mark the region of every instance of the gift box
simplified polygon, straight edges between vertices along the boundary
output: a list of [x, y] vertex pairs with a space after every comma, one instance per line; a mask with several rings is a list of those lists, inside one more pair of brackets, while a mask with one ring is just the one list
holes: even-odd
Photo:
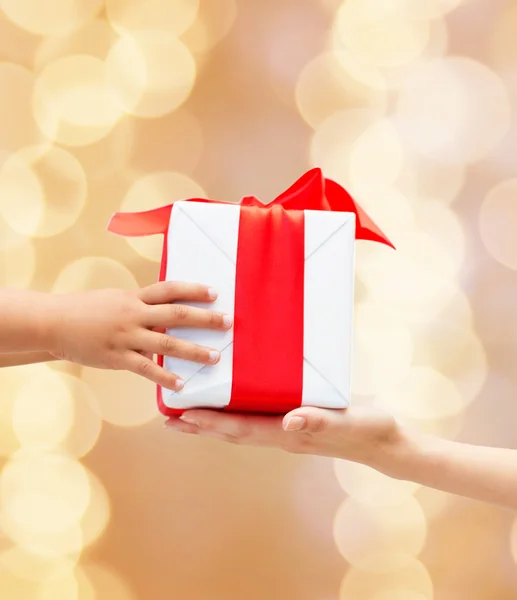
[[270, 204], [262, 204], [256, 197], [246, 197], [239, 204], [201, 199], [190, 199], [142, 213], [116, 213], [107, 228], [112, 232], [124, 236], [164, 235], [164, 247], [159, 279], [204, 283], [220, 293], [212, 309], [233, 315], [234, 327], [226, 332], [192, 329], [176, 329], [166, 333], [200, 345], [216, 348], [222, 354], [218, 364], [206, 366], [170, 357], [158, 357], [159, 364], [185, 380], [184, 389], [176, 392], [158, 387], [158, 406], [163, 415], [172, 415], [194, 407], [266, 413], [284, 413], [303, 404], [336, 409], [348, 407], [350, 399], [352, 322], [353, 316], [354, 249], [356, 238], [392, 245], [382, 232], [341, 186], [323, 177], [321, 170], [314, 168]]

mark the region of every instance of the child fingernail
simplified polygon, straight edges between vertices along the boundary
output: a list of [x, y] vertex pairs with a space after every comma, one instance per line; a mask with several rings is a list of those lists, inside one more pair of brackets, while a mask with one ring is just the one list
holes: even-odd
[[181, 379], [177, 379], [175, 383], [175, 390], [180, 391], [184, 386], [184, 381]]
[[294, 416], [289, 418], [284, 422], [283, 427], [285, 431], [299, 431], [304, 428], [306, 424], [306, 420], [302, 417]]
[[208, 291], [209, 298], [213, 300], [217, 299], [218, 295], [218, 292], [213, 288], [209, 288]]
[[224, 315], [223, 318], [223, 323], [225, 328], [230, 328], [232, 324], [233, 320], [232, 319], [229, 315]]
[[209, 361], [212, 363], [216, 363], [219, 358], [219, 352], [214, 350], [210, 350], [212, 351], [209, 351]]

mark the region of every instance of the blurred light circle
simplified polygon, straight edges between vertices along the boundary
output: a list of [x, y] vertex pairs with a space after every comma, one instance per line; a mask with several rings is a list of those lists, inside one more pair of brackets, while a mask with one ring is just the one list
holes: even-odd
[[382, 112], [386, 110], [387, 100], [386, 86], [382, 84], [382, 79], [379, 86], [372, 87], [357, 79], [351, 71], [346, 69], [346, 57], [340, 58], [338, 53], [326, 53], [317, 56], [304, 67], [298, 78], [295, 94], [298, 109], [305, 120], [311, 127], [316, 128], [327, 118], [333, 115], [336, 111], [346, 108], [374, 108]]
[[53, 449], [60, 445], [71, 429], [73, 418], [73, 401], [69, 389], [59, 373], [43, 365], [38, 365], [42, 368], [34, 370], [17, 391], [14, 402], [13, 413], [13, 429], [23, 449], [38, 450], [46, 450]]
[[412, 202], [396, 188], [391, 186], [378, 185], [374, 183], [367, 184], [366, 180], [360, 183], [360, 188], [353, 190], [353, 196], [355, 201], [369, 214], [375, 216], [375, 222], [384, 231], [389, 232], [390, 238], [395, 239], [395, 245], [397, 245], [397, 240], [398, 232], [407, 232], [412, 230], [416, 230], [415, 210]]
[[43, 133], [50, 139], [67, 146], [85, 146], [98, 141], [107, 135], [122, 116], [122, 111], [108, 81], [105, 63], [98, 58], [84, 54], [77, 54], [60, 58], [48, 64], [38, 76], [34, 89], [33, 108], [37, 123]]
[[26, 379], [26, 367], [14, 367], [6, 369], [0, 369], [0, 388], [2, 391], [2, 399], [0, 402], [0, 457], [8, 457], [20, 448], [20, 443], [13, 430], [12, 421], [13, 409], [16, 395], [18, 391], [23, 385]]
[[434, 199], [423, 199], [422, 201], [414, 203], [414, 208], [416, 219], [419, 229], [438, 238], [442, 243], [444, 247], [453, 259], [454, 263], [460, 265], [464, 262], [466, 253], [466, 239], [461, 222], [455, 212], [441, 202]]
[[65, 150], [57, 147], [32, 146], [24, 149], [13, 155], [5, 162], [0, 172], [0, 213], [13, 229], [23, 234], [41, 237], [49, 237], [62, 232], [72, 226], [78, 219], [86, 203], [87, 191], [87, 183], [86, 176], [79, 161]]
[[90, 500], [90, 489], [87, 475], [81, 464], [63, 455], [46, 453], [28, 453], [21, 451], [11, 458], [4, 468], [0, 480], [0, 495], [3, 515], [16, 527], [34, 532], [51, 534], [62, 530], [77, 523], [84, 514]]
[[356, 501], [362, 504], [370, 506], [396, 506], [402, 504], [419, 489], [420, 485], [413, 482], [395, 480], [367, 466], [349, 461], [335, 459], [334, 464], [334, 470], [339, 483], [345, 492]]
[[1, 8], [2, 4], [0, 0], [0, 50], [2, 57], [3, 65], [10, 62], [32, 69], [34, 54], [40, 39], [26, 30], [19, 28], [6, 14]]
[[57, 293], [62, 293], [109, 288], [119, 288], [129, 290], [137, 288], [137, 283], [132, 273], [122, 264], [112, 259], [104, 257], [84, 257], [69, 263], [59, 274], [54, 284], [52, 292]]
[[106, 0], [107, 17], [112, 26], [124, 33], [146, 30], [166, 31], [176, 36], [180, 35], [186, 31], [195, 20], [200, 4], [199, 0]]
[[400, 589], [391, 590], [380, 592], [371, 598], [371, 600], [430, 600], [429, 596], [427, 596], [419, 592], [408, 590]]
[[354, 374], [352, 386], [354, 393], [364, 395], [375, 394], [396, 385], [405, 377], [410, 369], [414, 352], [414, 345], [410, 331], [405, 324], [395, 319], [379, 304], [367, 301], [359, 304], [355, 312], [354, 327], [355, 333], [353, 351]]
[[[183, 200], [191, 198], [203, 198], [207, 195], [198, 184], [186, 175], [175, 172], [166, 171], [147, 174], [135, 182], [123, 200], [120, 211], [134, 212], [148, 210], [162, 206], [178, 200]], [[140, 255], [151, 260], [160, 261], [163, 247], [163, 236], [152, 236], [148, 238], [127, 238], [128, 244]]]
[[35, 531], [30, 525], [20, 523], [12, 520], [8, 512], [0, 509], [0, 526], [5, 534], [9, 538], [21, 549], [33, 555], [51, 559], [53, 558], [70, 557], [74, 562], [78, 562], [83, 546], [82, 532], [79, 523], [74, 523], [59, 530], [50, 532]]
[[445, 418], [454, 415], [463, 410], [464, 402], [460, 393], [452, 381], [439, 372], [429, 366], [412, 366], [406, 376], [396, 387], [378, 395], [376, 399], [375, 404], [403, 418], [422, 420], [429, 420]]
[[356, 140], [351, 150], [349, 162], [349, 173], [351, 186], [354, 191], [360, 190], [364, 186], [371, 186], [372, 179], [379, 186], [389, 186], [394, 184], [402, 169], [404, 158], [402, 145], [397, 130], [389, 120], [383, 119], [375, 122], [362, 133]]
[[153, 420], [159, 415], [156, 406], [156, 386], [148, 380], [129, 372], [117, 371], [106, 371], [85, 367], [82, 371], [82, 378], [92, 390], [96, 396], [99, 403], [103, 420], [122, 427], [133, 427], [140, 426]]
[[186, 32], [182, 35], [182, 39], [189, 49], [195, 53], [204, 53], [210, 50], [226, 36], [231, 29], [236, 19], [238, 10], [236, 0], [218, 0], [218, 2], [201, 2], [197, 15], [195, 20]]
[[466, 170], [464, 166], [455, 164], [449, 165], [440, 163], [427, 159], [421, 155], [406, 153], [406, 160], [401, 174], [397, 182], [398, 187], [405, 193], [412, 197], [423, 198], [429, 198], [446, 203], [452, 202], [458, 195], [464, 186], [466, 177]]
[[490, 37], [491, 51], [492, 56], [496, 64], [501, 71], [508, 69], [515, 69], [515, 61], [517, 57], [517, 38], [515, 35], [515, 24], [517, 17], [517, 6], [514, 2], [502, 7], [498, 14], [497, 21], [493, 32]]
[[91, 546], [94, 543], [102, 536], [109, 522], [111, 514], [111, 509], [109, 497], [105, 488], [96, 475], [89, 471], [87, 473], [90, 486], [90, 502], [80, 522], [80, 526], [83, 534], [83, 547]]
[[69, 455], [75, 458], [82, 458], [92, 450], [99, 438], [102, 426], [102, 420], [100, 407], [95, 396], [88, 386], [81, 380], [77, 377], [64, 373], [60, 373], [61, 380], [65, 383], [70, 394], [73, 399], [73, 417], [71, 425], [66, 435], [61, 443], [61, 448]]
[[95, 564], [85, 564], [78, 568], [79, 572], [78, 579], [84, 586], [85, 594], [80, 596], [80, 600], [94, 600], [99, 599], [120, 600], [136, 600], [136, 595], [133, 591], [128, 583], [124, 580], [122, 576], [103, 566]]
[[75, 566], [75, 562], [68, 557], [63, 557], [57, 556], [51, 557], [47, 557], [32, 553], [24, 549], [15, 546], [4, 552], [0, 556], [0, 565], [9, 571], [18, 578], [33, 582], [38, 582], [49, 581], [63, 578], [73, 570]]
[[465, 3], [469, 0], [427, 0], [424, 2], [414, 2], [414, 0], [403, 0], [400, 4], [401, 8], [407, 16], [413, 19], [437, 19], [449, 13], [459, 7], [463, 3]]
[[79, 600], [77, 593], [77, 583], [72, 568], [62, 572], [59, 575], [37, 581], [33, 581], [27, 580], [5, 567], [0, 562], [0, 589], [2, 596], [11, 600]]
[[415, 497], [418, 501], [427, 517], [428, 520], [440, 517], [447, 509], [456, 497], [456, 496], [431, 488], [425, 487], [421, 487], [415, 492]]
[[185, 102], [192, 90], [196, 77], [196, 64], [187, 47], [170, 33], [158, 31], [143, 31], [121, 37], [112, 47], [107, 58], [108, 78], [114, 94], [125, 111], [139, 117], [154, 118], [161, 117], [176, 109]]
[[37, 176], [23, 155], [18, 153], [10, 156], [0, 168], [0, 215], [14, 231], [24, 235], [31, 235], [39, 228], [43, 218], [45, 200], [43, 187]]
[[424, 565], [414, 557], [407, 555], [404, 560], [405, 564], [404, 568], [383, 573], [377, 573], [353, 567], [348, 570], [341, 584], [340, 595], [340, 600], [371, 600], [377, 593], [386, 593], [391, 590], [411, 590], [422, 594], [426, 600], [433, 600], [433, 586], [431, 578]]
[[85, 2], [81, 0], [46, 0], [42, 2], [38, 0], [0, 0], [0, 6], [7, 15], [11, 19], [21, 28], [40, 35], [67, 35], [95, 17], [100, 12], [102, 5], [102, 0], [89, 0]]
[[517, 238], [515, 234], [517, 225], [517, 179], [511, 179], [498, 184], [488, 194], [482, 204], [479, 215], [479, 230], [486, 249], [493, 258], [503, 265], [517, 271]]
[[410, 19], [403, 11], [404, 0], [391, 0], [381, 4], [376, 0], [347, 0], [338, 11], [335, 24], [342, 45], [366, 61], [377, 66], [388, 67], [395, 67], [406, 64], [416, 59], [424, 50], [429, 40], [430, 30], [429, 21]]
[[313, 165], [318, 165], [325, 173], [326, 177], [337, 181], [346, 187], [350, 185], [351, 174], [350, 165], [352, 151], [355, 147], [355, 142], [371, 127], [376, 125], [382, 118], [382, 114], [377, 111], [365, 109], [353, 109], [351, 110], [343, 110], [336, 112], [320, 124], [314, 134], [311, 144], [311, 160]]
[[437, 238], [424, 232], [411, 229], [405, 232], [399, 230], [393, 238], [398, 252], [388, 252], [372, 244], [363, 246], [357, 253], [357, 272], [360, 279], [366, 287], [372, 298], [408, 316], [418, 311], [421, 315], [436, 315], [453, 296], [456, 291], [454, 285], [460, 265]]
[[507, 93], [502, 82], [489, 68], [473, 60], [461, 57], [452, 57], [431, 61], [410, 72], [402, 83], [398, 98], [397, 117], [398, 129], [406, 144], [416, 152], [442, 163], [456, 164], [477, 162], [488, 154], [500, 143], [510, 126], [511, 110]]
[[35, 70], [40, 71], [51, 63], [71, 55], [87, 55], [102, 60], [106, 58], [110, 48], [117, 36], [113, 30], [105, 20], [99, 18], [90, 22], [68, 36], [51, 36], [43, 38], [38, 47], [34, 58]]
[[70, 571], [65, 575], [61, 577], [43, 581], [40, 583], [36, 599], [39, 600], [80, 600], [78, 584], [74, 571]]
[[0, 286], [8, 288], [25, 288], [29, 287], [35, 273], [36, 267], [36, 261], [34, 245], [31, 239], [12, 230], [0, 217]]
[[415, 556], [420, 553], [424, 545], [427, 533], [426, 517], [417, 501], [411, 495], [402, 502], [392, 506], [368, 506], [350, 498], [344, 501], [336, 515], [334, 525], [334, 538], [339, 551], [352, 566], [375, 573], [380, 573], [399, 570], [409, 565], [407, 556]]
[[35, 121], [32, 109], [32, 98], [34, 83], [34, 77], [31, 71], [21, 66], [6, 62], [0, 62], [0, 89], [9, 92], [0, 94], [0, 148], [6, 152], [14, 152], [26, 146], [32, 145], [43, 142], [45, 138], [39, 130]]

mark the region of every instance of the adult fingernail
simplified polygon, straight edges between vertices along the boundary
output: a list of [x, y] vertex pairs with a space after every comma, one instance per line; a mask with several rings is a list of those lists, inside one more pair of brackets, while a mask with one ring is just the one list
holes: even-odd
[[179, 418], [186, 423], [193, 425], [198, 425], [198, 422], [193, 418], [188, 415], [182, 414]]
[[176, 391], [180, 391], [184, 386], [184, 381], [181, 379], [177, 379], [175, 383], [175, 389]]
[[232, 324], [233, 320], [232, 319], [229, 315], [224, 315], [223, 318], [223, 323], [225, 328], [230, 328]]
[[218, 296], [218, 292], [213, 288], [209, 288], [208, 291], [209, 298], [213, 300], [216, 300]]
[[305, 427], [306, 423], [306, 419], [302, 417], [296, 416], [292, 416], [294, 417], [290, 417], [284, 422], [283, 427], [285, 431], [300, 431]]
[[209, 361], [212, 363], [216, 363], [219, 358], [219, 352], [214, 350], [210, 351], [209, 352]]

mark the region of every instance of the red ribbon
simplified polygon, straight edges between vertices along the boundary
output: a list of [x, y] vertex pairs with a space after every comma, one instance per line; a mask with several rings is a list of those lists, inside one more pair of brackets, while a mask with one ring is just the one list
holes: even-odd
[[[283, 413], [300, 406], [302, 399], [303, 377], [304, 281], [304, 210], [318, 210], [352, 212], [356, 215], [356, 238], [375, 241], [394, 247], [383, 233], [342, 187], [332, 181], [324, 179], [320, 169], [312, 169], [267, 207], [254, 197], [244, 198], [241, 202], [236, 270], [232, 396], [226, 410], [271, 413]], [[172, 205], [140, 213], [118, 213], [113, 216], [108, 227], [111, 232], [126, 236], [142, 236], [160, 233], [167, 234]], [[177, 410], [166, 407], [158, 387], [158, 401], [161, 412], [167, 415], [178, 414]], [[159, 280], [165, 280], [167, 252], [166, 236]], [[200, 202], [211, 202], [205, 199], [191, 199]], [[163, 357], [159, 357], [159, 364], [163, 366]]]

